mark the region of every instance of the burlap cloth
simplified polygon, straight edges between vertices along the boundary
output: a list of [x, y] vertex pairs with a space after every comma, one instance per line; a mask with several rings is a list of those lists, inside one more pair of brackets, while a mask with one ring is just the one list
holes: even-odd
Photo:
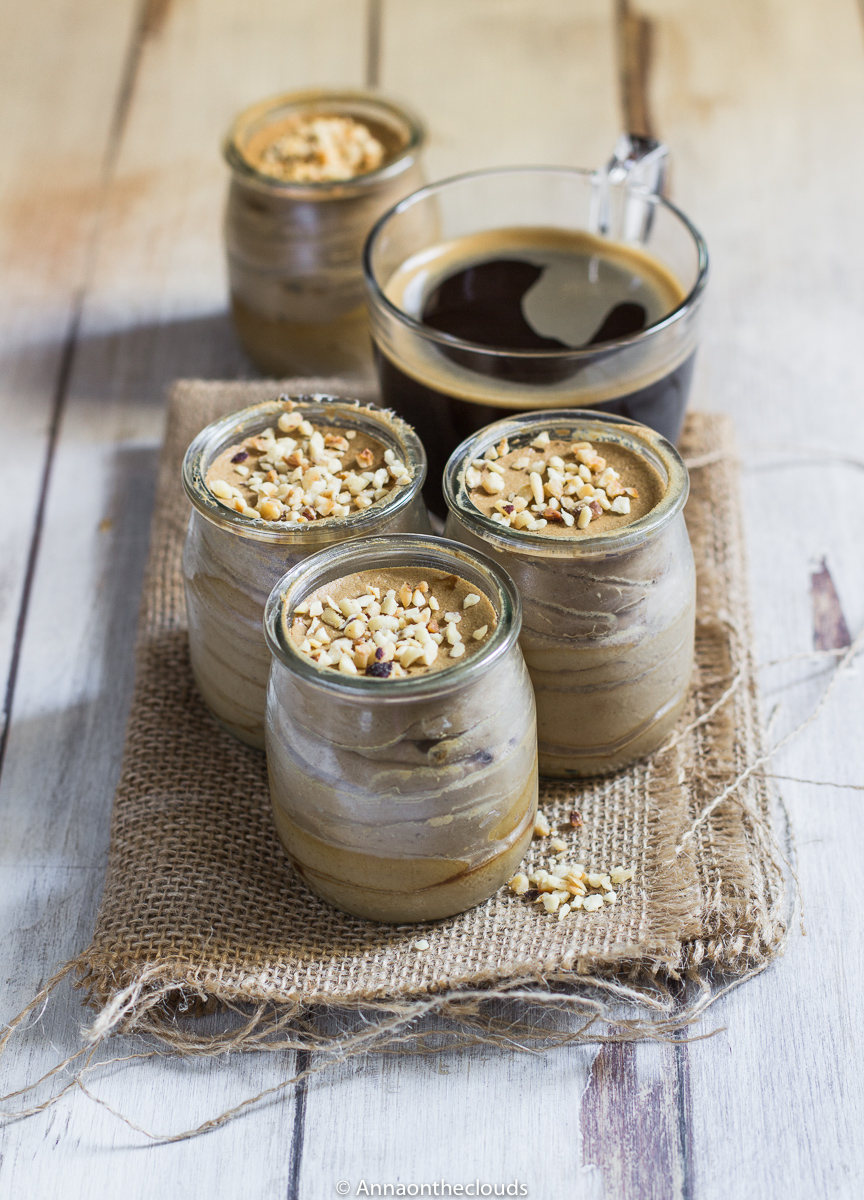
[[[319, 901], [292, 871], [272, 829], [264, 757], [236, 742], [212, 720], [195, 690], [188, 663], [181, 555], [189, 508], [180, 485], [180, 462], [189, 441], [206, 423], [237, 408], [289, 391], [357, 394], [334, 380], [294, 381], [285, 384], [180, 382], [171, 395], [140, 620], [135, 683], [121, 776], [114, 803], [107, 879], [92, 943], [78, 962], [91, 1003], [102, 1009], [100, 1030], [137, 1027], [168, 1034], [178, 999], [220, 1006], [286, 1007], [406, 1001], [523, 981], [549, 987], [549, 981], [634, 979], [640, 973], [667, 980], [696, 969], [740, 973], [766, 962], [780, 943], [782, 875], [770, 834], [770, 798], [763, 778], [755, 774], [691, 833], [702, 809], [760, 753], [762, 744], [752, 667], [737, 481], [728, 419], [703, 413], [689, 415], [680, 447], [694, 467], [686, 514], [698, 572], [697, 658], [689, 713], [666, 750], [610, 779], [577, 785], [544, 785], [540, 803], [574, 845], [571, 859], [592, 868], [633, 866], [636, 880], [620, 889], [620, 902], [595, 913], [575, 912], [562, 921], [505, 889], [467, 914], [425, 926], [389, 927], [346, 916]], [[574, 808], [582, 815], [582, 827], [574, 831], [568, 817]], [[421, 935], [430, 945], [424, 952], [413, 945]]]

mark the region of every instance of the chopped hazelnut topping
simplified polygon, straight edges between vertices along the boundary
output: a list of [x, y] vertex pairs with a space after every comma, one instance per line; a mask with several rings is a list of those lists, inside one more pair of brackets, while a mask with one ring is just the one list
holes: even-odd
[[[475, 503], [496, 525], [534, 533], [549, 527], [560, 533], [588, 530], [593, 521], [604, 516], [631, 516], [631, 501], [639, 498], [639, 488], [626, 485], [614, 463], [626, 472], [622, 458], [629, 462], [635, 453], [609, 443], [612, 462], [598, 453], [591, 442], [554, 442], [549, 431], [545, 430], [532, 439], [529, 450], [500, 452], [500, 447], [473, 461], [466, 470], [465, 481]], [[648, 499], [634, 515], [638, 518], [657, 501]], [[631, 467], [653, 479], [650, 466]], [[513, 473], [524, 475], [524, 483], [519, 487]], [[662, 495], [662, 481], [657, 478], [656, 487]], [[492, 512], [489, 505], [489, 497], [493, 497]]]
[[290, 118], [281, 124], [279, 135], [265, 147], [255, 165], [265, 175], [291, 182], [323, 182], [349, 179], [378, 169], [384, 161], [384, 147], [366, 125], [348, 116], [303, 113]]
[[446, 612], [443, 626], [430, 615], [442, 608], [427, 580], [405, 582], [384, 591], [358, 575], [351, 575], [330, 586], [339, 598], [338, 603], [329, 593], [303, 602], [284, 614], [285, 627], [295, 648], [318, 665], [349, 675], [363, 674], [372, 679], [396, 678], [420, 670], [447, 666], [447, 659], [458, 659], [478, 649], [495, 626], [494, 611], [488, 601], [471, 592], [465, 597], [465, 581], [449, 574], [439, 580], [446, 603], [459, 605], [472, 597], [475, 603]]
[[248, 517], [269, 522], [303, 524], [331, 517], [343, 517], [365, 510], [411, 482], [412, 473], [393, 451], [372, 439], [377, 450], [368, 445], [352, 456], [350, 438], [325, 427], [319, 428], [304, 418], [303, 409], [286, 399], [286, 409], [280, 415], [275, 426], [244, 440], [242, 446], [229, 448], [210, 467], [205, 485], [220, 503]]

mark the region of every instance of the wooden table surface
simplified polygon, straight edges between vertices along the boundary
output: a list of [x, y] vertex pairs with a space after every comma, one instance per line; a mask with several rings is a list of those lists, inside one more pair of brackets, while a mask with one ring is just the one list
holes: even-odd
[[[672, 195], [704, 231], [714, 259], [693, 403], [732, 414], [740, 439], [757, 656], [761, 663], [844, 641], [840, 611], [853, 634], [864, 624], [864, 417], [864, 207], [864, 35], [856, 0], [419, 0], [4, 0], [0, 6], [0, 208], [0, 403], [3, 455], [0, 573], [0, 660], [6, 699], [0, 784], [1, 1018], [11, 1019], [58, 966], [87, 945], [99, 899], [132, 674], [132, 644], [167, 387], [176, 376], [250, 376], [228, 323], [220, 218], [227, 177], [217, 147], [232, 113], [277, 90], [316, 84], [377, 84], [420, 109], [429, 122], [428, 177], [510, 162], [602, 163], [623, 124], [655, 130], [673, 149]], [[155, 1146], [76, 1089], [45, 1113], [3, 1128], [0, 1195], [18, 1200], [191, 1197], [315, 1200], [373, 1184], [523, 1182], [532, 1197], [852, 1198], [864, 1193], [861, 831], [864, 824], [864, 685], [859, 667], [842, 677], [822, 717], [773, 762], [780, 784], [795, 832], [807, 936], [795, 932], [785, 958], [714, 1006], [703, 1027], [723, 1032], [688, 1046], [575, 1047], [536, 1057], [490, 1050], [425, 1058], [355, 1060], [278, 1094], [228, 1126], [196, 1140]], [[291, 1055], [125, 1062], [91, 1077], [92, 1092], [152, 1131], [183, 1130], [293, 1073]], [[76, 1047], [88, 1015], [66, 987], [0, 1063], [4, 1091], [32, 1081]], [[764, 698], [776, 738], [812, 710], [830, 675], [822, 659], [763, 669]], [[836, 591], [814, 609], [811, 578], [824, 560]]]

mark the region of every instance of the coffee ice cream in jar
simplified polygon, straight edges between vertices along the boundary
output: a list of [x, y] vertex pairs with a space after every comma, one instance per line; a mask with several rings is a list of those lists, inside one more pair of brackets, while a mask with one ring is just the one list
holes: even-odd
[[425, 452], [410, 426], [385, 410], [353, 401], [319, 395], [276, 400], [246, 408], [206, 427], [189, 446], [183, 466], [183, 482], [192, 506], [183, 557], [191, 664], [200, 693], [217, 719], [238, 738], [263, 750], [265, 697], [270, 658], [262, 627], [265, 603], [274, 584], [292, 565], [323, 548], [363, 534], [430, 531], [421, 491], [426, 469]]
[[362, 281], [361, 252], [366, 234], [383, 212], [422, 183], [420, 158], [425, 133], [418, 119], [402, 106], [376, 93], [349, 89], [309, 89], [270, 98], [248, 108], [237, 117], [224, 143], [224, 156], [232, 172], [225, 217], [225, 237], [233, 322], [244, 349], [259, 368], [273, 377], [338, 374], [357, 377], [371, 373], [370, 344]]
[[538, 800], [534, 698], [519, 646], [520, 600], [511, 580], [484, 556], [440, 539], [407, 535], [347, 542], [308, 559], [278, 583], [268, 602], [265, 629], [273, 660], [268, 692], [266, 742], [275, 827], [291, 861], [308, 885], [328, 902], [354, 915], [387, 922], [430, 920], [461, 912], [483, 901], [512, 876], [530, 842]]
[[537, 698], [540, 774], [564, 778], [612, 773], [658, 748], [677, 721], [686, 701], [692, 668], [695, 620], [695, 569], [682, 510], [689, 490], [686, 468], [671, 444], [653, 430], [626, 419], [578, 409], [525, 415], [490, 426], [462, 444], [450, 459], [444, 478], [449, 512], [446, 535], [488, 553], [512, 575], [522, 596], [524, 613], [521, 643]]

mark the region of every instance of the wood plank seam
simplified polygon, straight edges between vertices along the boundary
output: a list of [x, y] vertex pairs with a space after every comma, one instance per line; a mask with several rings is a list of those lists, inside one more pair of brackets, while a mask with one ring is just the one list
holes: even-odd
[[[148, 41], [159, 35], [167, 18], [172, 0], [140, 0], [138, 16], [125, 59], [111, 126], [106, 145], [106, 151], [103, 167], [103, 200], [115, 168], [131, 108], [144, 50]], [[94, 241], [98, 242], [98, 220], [94, 233]]]
[[687, 1042], [683, 1043], [675, 1047], [675, 1093], [679, 1144], [678, 1149], [681, 1174], [681, 1200], [693, 1200], [694, 1194], [691, 1097], [689, 1050]]
[[303, 1076], [295, 1086], [294, 1101], [295, 1105], [289, 1167], [289, 1179], [286, 1200], [301, 1200], [299, 1187], [305, 1132], [305, 1121], [308, 1084], [308, 1079], [305, 1074], [311, 1068], [312, 1056], [309, 1050], [301, 1049], [296, 1052], [296, 1073]]
[[381, 49], [384, 0], [368, 0], [366, 20], [367, 27], [366, 50], [366, 65], [365, 76], [366, 86], [370, 88], [376, 88], [380, 85], [381, 63]]

